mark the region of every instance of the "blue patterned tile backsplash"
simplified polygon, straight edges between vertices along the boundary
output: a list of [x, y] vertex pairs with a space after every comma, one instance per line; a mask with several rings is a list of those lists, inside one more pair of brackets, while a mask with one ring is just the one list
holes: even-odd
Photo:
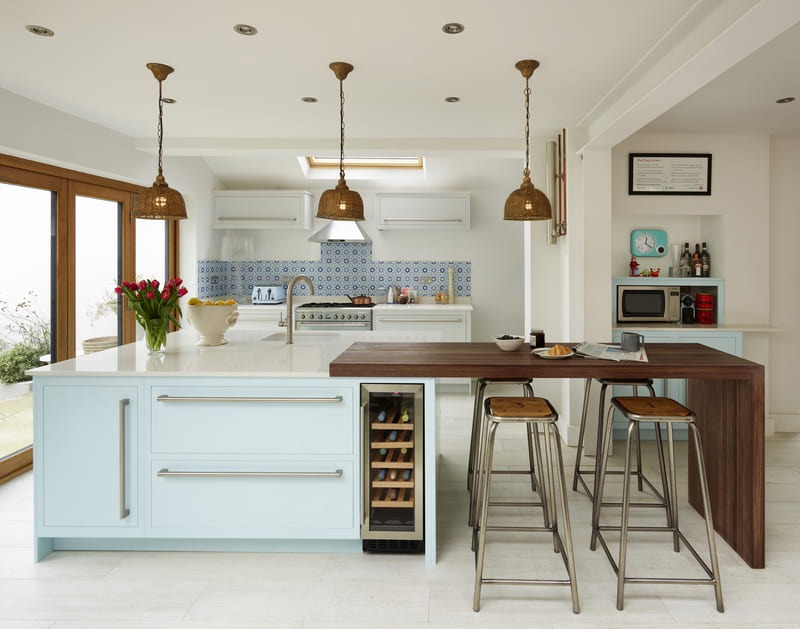
[[[316, 261], [300, 260], [264, 260], [242, 261], [202, 260], [198, 262], [198, 298], [206, 299], [228, 295], [250, 296], [254, 285], [285, 285], [292, 276], [303, 274], [311, 278], [318, 295], [374, 295], [390, 286], [415, 288], [420, 297], [433, 297], [436, 292], [448, 290], [448, 267], [454, 267], [454, 290], [457, 297], [471, 296], [471, 263], [467, 261], [430, 260], [426, 261], [372, 261], [372, 243], [333, 243], [322, 243], [320, 259]], [[301, 282], [296, 288], [296, 294], [304, 294], [309, 289]]]

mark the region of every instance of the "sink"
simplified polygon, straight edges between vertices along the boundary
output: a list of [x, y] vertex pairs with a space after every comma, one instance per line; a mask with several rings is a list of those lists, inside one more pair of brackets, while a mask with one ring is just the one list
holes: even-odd
[[[340, 334], [328, 332], [293, 332], [293, 343], [297, 344], [302, 343], [306, 344], [311, 343], [316, 344], [329, 342], [340, 338]], [[259, 340], [265, 341], [286, 342], [286, 331], [278, 331], [270, 334]]]

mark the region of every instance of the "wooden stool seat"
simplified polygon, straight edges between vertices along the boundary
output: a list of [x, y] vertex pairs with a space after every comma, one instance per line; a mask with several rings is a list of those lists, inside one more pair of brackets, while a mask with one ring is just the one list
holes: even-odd
[[517, 397], [493, 397], [488, 399], [487, 408], [488, 412], [493, 416], [496, 421], [509, 420], [525, 420], [529, 418], [557, 418], [557, 414], [547, 399], [534, 397], [523, 398]]
[[637, 421], [639, 417], [647, 418], [647, 421], [653, 421], [653, 418], [664, 417], [674, 420], [680, 417], [687, 417], [692, 414], [690, 410], [673, 399], [666, 397], [615, 397], [616, 403], [623, 413], [631, 419]]

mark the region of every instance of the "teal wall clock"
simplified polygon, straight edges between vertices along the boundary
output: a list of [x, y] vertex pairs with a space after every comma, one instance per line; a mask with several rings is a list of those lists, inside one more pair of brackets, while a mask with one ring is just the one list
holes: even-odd
[[666, 255], [667, 251], [667, 234], [665, 230], [657, 229], [636, 229], [631, 231], [630, 238], [630, 251], [632, 255], [644, 257], [658, 257]]

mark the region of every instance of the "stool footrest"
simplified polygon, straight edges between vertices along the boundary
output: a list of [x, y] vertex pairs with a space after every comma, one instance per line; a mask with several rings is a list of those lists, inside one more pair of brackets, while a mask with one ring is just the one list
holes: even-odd
[[491, 507], [500, 507], [525, 506], [542, 507], [544, 506], [542, 502], [528, 501], [489, 501], [488, 505]]
[[555, 586], [570, 586], [571, 584], [569, 580], [544, 579], [542, 580], [518, 579], [509, 579], [481, 578], [481, 584], [517, 585], [532, 585]]
[[491, 525], [486, 525], [486, 531], [511, 532], [515, 531], [522, 532], [553, 532], [554, 530], [552, 526], [513, 526]]

